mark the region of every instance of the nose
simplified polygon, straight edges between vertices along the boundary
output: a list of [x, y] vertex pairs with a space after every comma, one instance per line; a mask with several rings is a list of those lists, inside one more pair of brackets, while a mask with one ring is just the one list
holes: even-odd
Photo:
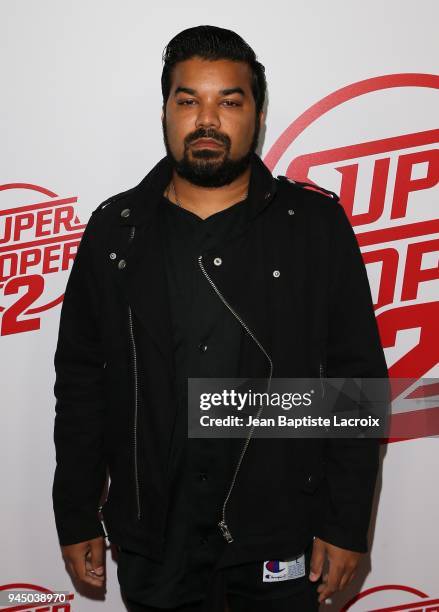
[[212, 104], [205, 103], [199, 105], [199, 111], [196, 120], [196, 128], [205, 127], [203, 128], [213, 127], [218, 129], [221, 125], [221, 124], [216, 105]]

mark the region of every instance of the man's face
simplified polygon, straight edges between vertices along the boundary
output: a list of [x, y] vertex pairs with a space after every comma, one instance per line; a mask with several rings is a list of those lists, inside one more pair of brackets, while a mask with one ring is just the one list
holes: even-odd
[[219, 187], [229, 183], [242, 174], [248, 166], [251, 155], [256, 148], [262, 112], [256, 117], [255, 102], [251, 88], [251, 70], [247, 63], [227, 60], [218, 60], [210, 61], [195, 57], [176, 64], [173, 69], [170, 93], [162, 116], [164, 140], [167, 152], [178, 174], [195, 184], [207, 187]]

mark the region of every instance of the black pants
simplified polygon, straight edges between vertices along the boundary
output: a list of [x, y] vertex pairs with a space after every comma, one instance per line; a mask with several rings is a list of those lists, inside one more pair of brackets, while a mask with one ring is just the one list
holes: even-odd
[[[225, 612], [227, 603], [229, 612], [318, 612], [319, 608], [317, 587], [322, 583], [322, 577], [316, 582], [312, 582], [308, 579], [309, 569], [309, 554], [308, 552], [306, 566], [307, 574], [302, 580], [302, 586], [297, 592], [285, 596], [281, 594], [268, 598], [253, 598], [248, 595], [239, 595], [228, 590], [229, 585], [233, 588], [234, 575], [233, 577], [234, 568], [225, 568], [217, 570], [211, 575], [211, 581], [208, 587], [206, 598], [198, 602], [186, 604], [173, 608], [167, 612]], [[159, 612], [163, 609], [139, 604], [124, 598], [129, 612]], [[248, 568], [252, 571], [252, 564]], [[242, 574], [242, 569], [238, 571]]]
[[[213, 600], [212, 596], [205, 600], [198, 603], [192, 603], [179, 606], [168, 612], [225, 612], [226, 608], [226, 596], [229, 612], [318, 612], [319, 608], [317, 586], [322, 583], [320, 579], [317, 583], [310, 583], [309, 588], [304, 592], [285, 597], [267, 600], [258, 600], [242, 597], [238, 595], [232, 594], [225, 595], [224, 590], [216, 591], [217, 598]], [[126, 601], [129, 612], [158, 612], [162, 609], [148, 606], [144, 606]]]

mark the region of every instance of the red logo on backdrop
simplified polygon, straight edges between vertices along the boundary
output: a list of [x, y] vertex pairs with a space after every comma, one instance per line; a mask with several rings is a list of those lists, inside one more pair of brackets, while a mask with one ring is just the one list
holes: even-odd
[[[401, 612], [405, 611], [410, 612], [439, 612], [439, 598], [432, 598], [423, 592], [417, 589], [403, 585], [381, 585], [383, 586], [369, 588], [358, 594], [341, 607], [340, 612], [355, 612], [357, 602], [361, 601], [361, 611], [366, 609], [370, 612]], [[415, 599], [409, 603], [404, 603], [382, 607], [378, 602], [383, 600], [383, 595], [387, 595], [391, 593], [392, 598], [403, 595], [403, 599]], [[367, 603], [363, 600], [367, 599]], [[367, 608], [363, 607], [367, 604]]]
[[12, 583], [10, 584], [0, 585], [0, 599], [1, 597], [0, 609], [9, 612], [70, 612], [71, 608], [70, 602], [74, 597], [74, 593], [53, 591], [45, 587], [38, 585], [27, 583]]
[[73, 261], [85, 226], [80, 223], [75, 211], [77, 197], [61, 197], [49, 190], [40, 186], [23, 183], [0, 185], [0, 310], [1, 318], [0, 335], [15, 334], [40, 329], [40, 317], [42, 313], [62, 302], [64, 282], [59, 283], [59, 274], [68, 271]]
[[[415, 332], [416, 340], [398, 360], [389, 366], [390, 377], [396, 379], [407, 379], [407, 383], [394, 382], [391, 395], [400, 402], [412, 400], [420, 390], [414, 388], [408, 379], [418, 381], [436, 366], [439, 360], [439, 345], [435, 340], [439, 310], [439, 302], [432, 292], [431, 282], [439, 280], [439, 221], [437, 217], [437, 186], [439, 182], [439, 130], [432, 129], [394, 135], [380, 139], [367, 139], [367, 131], [371, 123], [370, 116], [366, 118], [364, 139], [317, 151], [309, 151], [287, 158], [291, 145], [311, 127], [316, 130], [316, 122], [330, 112], [365, 95], [395, 88], [422, 88], [439, 89], [439, 76], [426, 74], [396, 74], [367, 79], [342, 88], [320, 100], [289, 125], [270, 149], [264, 160], [272, 172], [281, 162], [285, 170], [273, 174], [286, 174], [289, 178], [321, 185], [339, 193], [341, 202], [355, 230], [366, 266], [379, 269], [375, 307], [382, 344], [385, 349], [395, 350], [398, 334]], [[413, 437], [439, 434], [439, 406], [433, 406], [425, 410], [403, 410], [391, 417], [396, 429], [413, 432]], [[438, 396], [438, 384], [422, 385], [422, 397]], [[429, 205], [412, 206], [412, 198], [426, 195]], [[429, 282], [431, 295], [425, 295], [425, 289]], [[323, 180], [312, 180], [313, 176], [325, 176]], [[388, 441], [399, 440], [390, 434]], [[404, 92], [400, 89], [399, 96], [403, 98]]]

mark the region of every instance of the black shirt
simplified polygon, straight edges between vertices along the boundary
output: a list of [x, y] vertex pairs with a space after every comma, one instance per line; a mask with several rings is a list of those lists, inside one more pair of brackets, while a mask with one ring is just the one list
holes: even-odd
[[[135, 553], [123, 550], [119, 554], [118, 575], [122, 588], [129, 598], [147, 605], [167, 608], [202, 599], [205, 595], [208, 579], [226, 544], [218, 526], [222, 507], [238, 457], [229, 439], [196, 439], [187, 437], [187, 377], [238, 377], [238, 361], [243, 330], [239, 322], [217, 296], [198, 264], [198, 256], [224, 239], [241, 232], [247, 221], [247, 200], [241, 201], [204, 219], [163, 197], [159, 213], [166, 254], [166, 265], [174, 340], [176, 381], [179, 402], [173, 437], [170, 462], [171, 494], [167, 527], [164, 563], [159, 564]], [[216, 258], [217, 265], [221, 265], [221, 258]]]

